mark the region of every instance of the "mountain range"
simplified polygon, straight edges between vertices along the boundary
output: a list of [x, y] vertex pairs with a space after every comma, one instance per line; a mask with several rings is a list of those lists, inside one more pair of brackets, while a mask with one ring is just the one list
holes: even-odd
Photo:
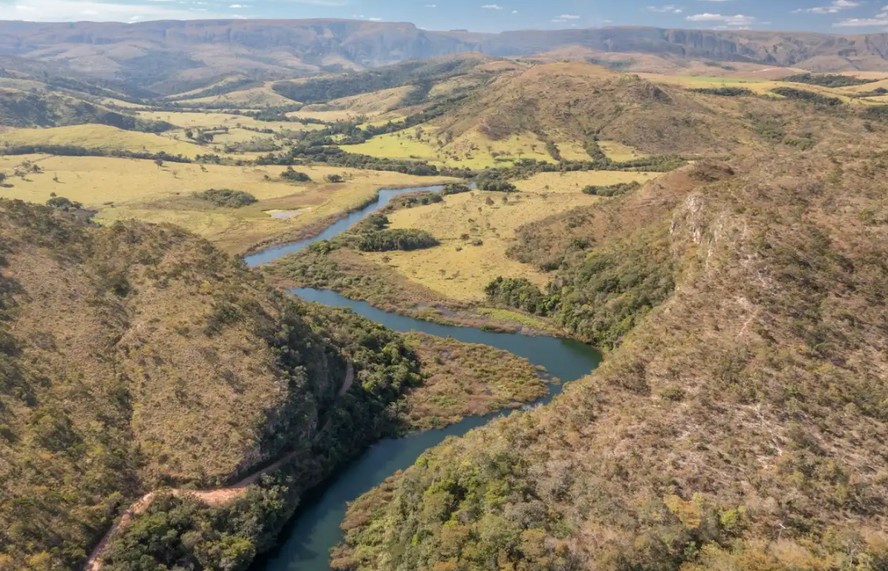
[[548, 31], [514, 31], [492, 34], [459, 31], [426, 31], [412, 24], [341, 20], [211, 20], [205, 21], [161, 21], [132, 24], [83, 22], [59, 23], [0, 22], [0, 75], [15, 76], [23, 70], [51, 75], [62, 72], [126, 85], [159, 95], [202, 87], [226, 77], [237, 76], [260, 80], [372, 68], [407, 60], [473, 52], [502, 57], [519, 57], [576, 46], [588, 53], [611, 57], [615, 54], [654, 54], [672, 60], [691, 59], [795, 67], [818, 71], [888, 70], [888, 34], [844, 35], [790, 32], [681, 30], [636, 27]]

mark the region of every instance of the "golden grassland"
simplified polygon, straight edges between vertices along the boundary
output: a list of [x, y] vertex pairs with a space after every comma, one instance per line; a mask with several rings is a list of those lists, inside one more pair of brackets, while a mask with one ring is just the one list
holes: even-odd
[[68, 145], [108, 151], [123, 151], [156, 153], [163, 152], [173, 155], [182, 155], [190, 158], [207, 153], [205, 149], [198, 145], [155, 134], [123, 130], [111, 126], [96, 124], [86, 124], [42, 129], [37, 128], [17, 129], [4, 133], [1, 143], [12, 145]]
[[544, 172], [536, 174], [527, 179], [515, 181], [515, 185], [523, 192], [530, 193], [551, 193], [566, 194], [582, 192], [583, 188], [591, 185], [598, 186], [607, 186], [622, 183], [638, 182], [643, 183], [662, 175], [662, 173], [652, 172], [608, 171], [578, 171], [574, 172]]
[[401, 210], [389, 215], [392, 228], [416, 228], [428, 231], [442, 243], [438, 247], [410, 252], [365, 253], [366, 257], [426, 287], [450, 298], [462, 301], [480, 301], [484, 299], [484, 286], [500, 275], [524, 277], [543, 287], [548, 281], [549, 277], [537, 269], [509, 258], [505, 253], [519, 226], [555, 214], [594, 203], [598, 198], [580, 193], [561, 194], [556, 197], [540, 193], [520, 193], [510, 195], [476, 191], [469, 193], [448, 196], [443, 203]]
[[239, 90], [219, 95], [177, 100], [177, 104], [197, 107], [225, 105], [233, 107], [250, 108], [293, 105], [293, 101], [275, 92], [267, 84], [262, 86]]
[[[44, 204], [53, 194], [68, 198], [98, 211], [97, 220], [105, 223], [132, 218], [155, 223], [174, 223], [213, 241], [228, 252], [240, 253], [255, 244], [283, 234], [299, 231], [359, 207], [371, 199], [379, 188], [431, 184], [448, 180], [414, 176], [398, 173], [319, 166], [299, 168], [316, 182], [297, 185], [280, 180], [282, 167], [233, 166], [168, 163], [159, 168], [153, 161], [102, 157], [59, 157], [43, 155], [0, 156], [0, 172], [13, 173], [16, 167], [27, 160], [39, 165], [43, 172], [7, 178], [8, 187], [0, 188], [0, 196]], [[259, 200], [256, 204], [236, 209], [215, 207], [192, 196], [209, 188], [226, 188], [248, 192]], [[344, 184], [329, 184], [322, 182], [329, 174], [339, 174], [347, 180]], [[278, 218], [271, 215], [275, 211], [287, 211], [286, 217]]]
[[235, 128], [270, 129], [275, 131], [309, 129], [318, 127], [293, 122], [277, 121], [260, 121], [250, 117], [235, 114], [216, 112], [179, 111], [140, 111], [137, 116], [147, 120], [165, 121], [181, 128], [201, 128], [208, 129], [224, 127]]
[[856, 94], [869, 91], [876, 88], [888, 86], [888, 79], [885, 74], [867, 75], [869, 79], [884, 78], [880, 81], [863, 85], [835, 88], [814, 85], [756, 78], [704, 76], [700, 75], [672, 75], [652, 73], [639, 73], [638, 75], [652, 81], [691, 89], [700, 88], [725, 87], [736, 87], [745, 88], [760, 95], [780, 96], [770, 93], [775, 89], [781, 87], [793, 87], [818, 93], [830, 97], [836, 97], [848, 104], [867, 105], [881, 103], [877, 98], [863, 98], [855, 97]]
[[[494, 141], [477, 130], [473, 130], [448, 143], [446, 136], [430, 125], [423, 125], [419, 127], [378, 136], [358, 145], [345, 145], [341, 147], [347, 151], [382, 158], [424, 160], [440, 165], [478, 169], [509, 165], [520, 159], [531, 159], [547, 162], [555, 162], [547, 152], [545, 143], [532, 133], [517, 134], [501, 140]], [[570, 158], [588, 159], [588, 154], [576, 150], [581, 146], [567, 144], [567, 148], [572, 150]]]
[[364, 257], [389, 268], [410, 280], [452, 299], [467, 302], [478, 302], [484, 299], [484, 287], [498, 276], [524, 277], [541, 286], [545, 286], [551, 277], [534, 267], [509, 258], [506, 252], [520, 226], [579, 207], [596, 203], [597, 198], [580, 192], [587, 185], [603, 186], [634, 181], [645, 182], [656, 177], [661, 173], [600, 171], [563, 173], [540, 173], [528, 179], [515, 182], [522, 192], [509, 194], [475, 191], [468, 193], [448, 196], [440, 203], [399, 210], [389, 215], [392, 228], [413, 228], [426, 230], [441, 242], [439, 247], [408, 252], [364, 253]]

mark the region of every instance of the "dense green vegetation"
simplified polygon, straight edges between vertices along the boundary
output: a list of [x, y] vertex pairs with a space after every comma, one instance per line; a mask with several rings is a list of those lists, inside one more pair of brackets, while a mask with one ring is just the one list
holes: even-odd
[[257, 202], [256, 197], [247, 192], [228, 189], [209, 189], [209, 190], [194, 194], [198, 198], [210, 202], [216, 206], [230, 208], [240, 208]]
[[755, 95], [752, 91], [746, 88], [731, 86], [720, 86], [722, 87], [700, 88], [692, 90], [695, 92], [703, 94], [730, 97], [749, 96]]
[[378, 252], [398, 250], [409, 251], [429, 248], [437, 246], [441, 243], [429, 233], [423, 230], [413, 229], [386, 229], [364, 233], [358, 238], [357, 246], [361, 251], [372, 252]]
[[310, 182], [311, 180], [310, 176], [303, 172], [297, 171], [292, 168], [293, 167], [288, 167], [285, 171], [281, 173], [281, 178], [288, 181], [293, 182], [301, 183], [302, 182]]
[[[490, 283], [485, 291], [490, 302], [517, 308], [535, 314], [554, 317], [559, 323], [576, 336], [602, 348], [613, 348], [652, 309], [667, 298], [674, 288], [670, 255], [663, 236], [638, 242], [620, 242], [606, 249], [581, 250], [563, 262], [547, 294], [525, 279], [500, 277]], [[513, 249], [513, 255], [521, 255]]]
[[785, 77], [780, 81], [816, 85], [826, 87], [837, 88], [862, 85], [876, 81], [869, 79], [864, 79], [847, 75], [835, 74], [820, 74], [804, 73]]
[[772, 93], [780, 95], [789, 99], [813, 103], [820, 106], [833, 107], [839, 106], [843, 103], [839, 98], [822, 95], [814, 92], [788, 87], [780, 87], [772, 90]]
[[629, 183], [621, 183], [610, 185], [599, 186], [593, 185], [586, 186], [582, 191], [587, 194], [605, 197], [610, 197], [625, 193], [637, 189], [641, 184], [637, 182], [631, 182]]

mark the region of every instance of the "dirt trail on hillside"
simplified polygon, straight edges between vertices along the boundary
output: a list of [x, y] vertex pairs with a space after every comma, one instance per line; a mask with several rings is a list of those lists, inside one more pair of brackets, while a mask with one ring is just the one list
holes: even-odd
[[[170, 489], [165, 492], [178, 497], [185, 496], [191, 496], [212, 507], [225, 505], [244, 496], [250, 486], [254, 484], [260, 477], [276, 470], [296, 458], [300, 452], [293, 452], [282, 457], [270, 465], [250, 475], [230, 486], [208, 490]], [[159, 492], [153, 491], [146, 494], [131, 505], [120, 518], [105, 534], [100, 541], [92, 551], [84, 567], [84, 571], [100, 571], [103, 566], [103, 554], [112, 538], [128, 527], [134, 518], [145, 511], [151, 504]], [[354, 365], [349, 361], [344, 379], [337, 393], [338, 398], [344, 396], [353, 385], [355, 377]], [[317, 433], [323, 432], [327, 425], [326, 421]]]

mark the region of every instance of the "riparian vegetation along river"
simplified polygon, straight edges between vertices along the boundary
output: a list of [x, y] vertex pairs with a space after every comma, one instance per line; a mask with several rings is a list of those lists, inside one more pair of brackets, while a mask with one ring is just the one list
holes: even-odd
[[[424, 451], [452, 436], [460, 436], [472, 429], [482, 426], [496, 417], [497, 413], [482, 417], [470, 417], [448, 427], [380, 441], [313, 493], [308, 495], [293, 519], [283, 532], [281, 544], [277, 549], [256, 561], [253, 566], [254, 571], [327, 571], [329, 567], [329, 552], [343, 537], [339, 525], [345, 516], [346, 504], [378, 485], [395, 472], [410, 467]], [[302, 288], [291, 292], [306, 300], [336, 307], [346, 307], [367, 318], [399, 332], [418, 331], [442, 337], [451, 337], [463, 342], [484, 344], [512, 352], [544, 368], [556, 381], [551, 384], [549, 394], [531, 406], [544, 405], [561, 392], [564, 383], [578, 379], [595, 370], [602, 357], [595, 349], [578, 341], [512, 333], [500, 333], [474, 328], [452, 326], [423, 321], [380, 310], [364, 302], [350, 300], [333, 291]], [[246, 257], [245, 262], [252, 268], [300, 251], [317, 242], [330, 239], [347, 230], [371, 214], [387, 206], [393, 197], [406, 193], [424, 191], [439, 192], [443, 186], [381, 190], [376, 201], [336, 222], [315, 237], [269, 248]]]

